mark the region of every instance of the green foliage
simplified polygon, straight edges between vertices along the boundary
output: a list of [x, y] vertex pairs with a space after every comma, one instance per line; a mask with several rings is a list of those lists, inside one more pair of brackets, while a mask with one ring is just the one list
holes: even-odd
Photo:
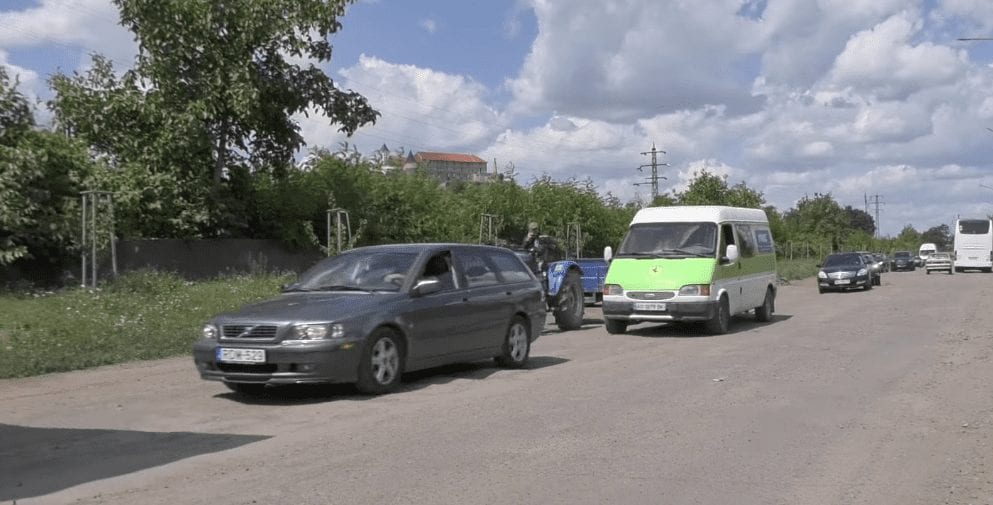
[[939, 251], [945, 251], [950, 250], [953, 244], [953, 236], [949, 227], [947, 224], [942, 224], [930, 228], [921, 234], [921, 243], [934, 243]]
[[3, 128], [0, 132], [0, 266], [9, 265], [19, 260], [32, 260], [59, 268], [67, 250], [73, 246], [78, 232], [78, 213], [79, 193], [83, 188], [83, 182], [93, 170], [94, 165], [84, 147], [58, 134], [34, 130], [30, 107], [25, 97], [16, 90], [16, 83], [11, 83], [2, 69], [0, 69], [0, 120]]
[[[358, 93], [337, 89], [332, 80], [318, 65], [331, 59], [332, 47], [327, 38], [342, 28], [339, 20], [350, 0], [230, 0], [223, 2], [189, 2], [150, 0], [113, 0], [121, 13], [122, 24], [134, 33], [140, 49], [137, 71], [160, 93], [171, 112], [198, 118], [209, 140], [214, 162], [211, 174], [215, 186], [219, 185], [225, 170], [234, 165], [249, 166], [255, 170], [284, 169], [290, 164], [293, 154], [304, 142], [292, 115], [317, 109], [349, 135], [362, 125], [374, 121], [378, 115]], [[311, 62], [303, 66], [290, 60]]]
[[721, 176], [711, 173], [705, 169], [694, 173], [694, 177], [685, 191], [675, 193], [674, 198], [677, 205], [721, 205], [751, 208], [761, 208], [766, 204], [762, 193], [748, 187], [743, 181], [732, 186], [728, 184], [726, 175]]
[[849, 219], [843, 208], [836, 202], [830, 194], [815, 194], [813, 198], [805, 196], [791, 209], [783, 215], [784, 226], [788, 240], [807, 243], [815, 247], [823, 247], [829, 250], [839, 250], [846, 241], [851, 231], [849, 227]]
[[850, 206], [846, 206], [844, 209], [849, 221], [848, 227], [854, 230], [860, 230], [870, 236], [874, 235], [876, 230], [876, 225], [874, 220], [871, 215], [863, 210], [854, 208]]
[[27, 99], [18, 89], [18, 83], [16, 79], [12, 81], [7, 73], [6, 68], [0, 65], [0, 145], [12, 146], [16, 144], [21, 136], [30, 131], [34, 125], [33, 111]]
[[199, 283], [186, 282], [172, 275], [150, 272], [136, 272], [122, 277], [101, 290], [94, 291], [74, 289], [56, 293], [37, 293], [25, 296], [0, 295], [0, 354], [0, 379], [65, 371], [128, 361], [188, 354], [203, 322], [217, 313], [234, 309], [246, 303], [274, 295], [289, 278], [281, 276], [230, 277]]

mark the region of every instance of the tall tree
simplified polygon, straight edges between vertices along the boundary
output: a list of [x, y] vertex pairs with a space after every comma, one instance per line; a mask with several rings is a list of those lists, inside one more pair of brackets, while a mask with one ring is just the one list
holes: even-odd
[[765, 203], [762, 193], [749, 187], [743, 182], [730, 186], [727, 180], [727, 176], [714, 174], [706, 170], [694, 173], [694, 177], [685, 191], [675, 193], [675, 201], [681, 205], [725, 205], [752, 208], [761, 208]]
[[122, 24], [133, 32], [140, 48], [137, 71], [161, 93], [168, 109], [201, 119], [213, 153], [212, 181], [216, 188], [229, 166], [246, 163], [254, 169], [288, 166], [295, 151], [305, 143], [292, 116], [316, 108], [349, 135], [362, 125], [374, 121], [378, 115], [358, 93], [339, 89], [328, 75], [316, 65], [330, 60], [333, 48], [327, 38], [341, 28], [340, 18], [350, 0], [225, 0], [208, 2], [171, 0], [113, 0], [120, 10]]
[[875, 235], [876, 225], [872, 216], [867, 212], [861, 209], [857, 209], [847, 205], [844, 210], [848, 218], [850, 228], [854, 230], [860, 230], [870, 237]]
[[934, 243], [939, 250], [948, 250], [952, 245], [952, 235], [949, 226], [946, 224], [941, 224], [930, 228], [921, 234], [921, 241], [925, 243]]

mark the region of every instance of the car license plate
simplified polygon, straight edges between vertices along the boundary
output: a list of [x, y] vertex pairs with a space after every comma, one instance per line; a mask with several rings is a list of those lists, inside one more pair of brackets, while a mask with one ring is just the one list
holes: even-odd
[[634, 305], [634, 309], [640, 311], [666, 311], [666, 303], [648, 302], [635, 302]]
[[835, 281], [835, 284], [840, 285], [845, 285], [850, 284], [850, 280], [848, 279], [840, 279]]
[[266, 359], [265, 350], [261, 349], [220, 348], [216, 349], [216, 360], [219, 362], [244, 363], [265, 363]]

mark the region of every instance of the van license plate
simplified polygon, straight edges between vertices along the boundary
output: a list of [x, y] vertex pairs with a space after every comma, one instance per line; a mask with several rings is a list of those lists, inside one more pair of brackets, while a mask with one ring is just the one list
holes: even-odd
[[648, 302], [635, 302], [634, 305], [634, 309], [638, 311], [666, 311], [666, 303]]
[[266, 359], [265, 350], [261, 349], [248, 349], [226, 348], [217, 348], [216, 353], [216, 360], [219, 362], [242, 363], [265, 363]]

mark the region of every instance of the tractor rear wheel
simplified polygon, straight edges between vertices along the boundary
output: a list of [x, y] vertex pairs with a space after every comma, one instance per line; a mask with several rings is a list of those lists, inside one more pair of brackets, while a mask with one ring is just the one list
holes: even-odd
[[565, 277], [558, 293], [554, 298], [553, 311], [556, 324], [562, 331], [575, 330], [582, 326], [584, 311], [583, 289], [579, 273], [575, 271], [569, 271]]

